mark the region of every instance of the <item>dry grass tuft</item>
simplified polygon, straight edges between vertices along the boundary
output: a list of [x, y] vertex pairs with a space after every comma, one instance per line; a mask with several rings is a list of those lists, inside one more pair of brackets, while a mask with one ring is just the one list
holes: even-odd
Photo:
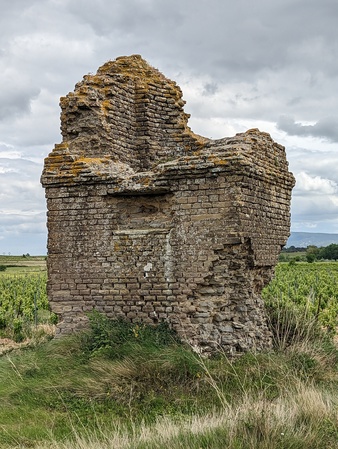
[[0, 356], [1, 356], [14, 350], [30, 347], [33, 347], [41, 344], [47, 340], [51, 339], [55, 334], [55, 325], [49, 324], [40, 324], [31, 329], [29, 338], [27, 338], [23, 341], [18, 343], [13, 340], [9, 338], [0, 338]]

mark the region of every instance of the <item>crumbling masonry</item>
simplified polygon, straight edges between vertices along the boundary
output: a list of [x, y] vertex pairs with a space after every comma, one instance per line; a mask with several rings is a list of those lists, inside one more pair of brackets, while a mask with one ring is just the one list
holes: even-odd
[[74, 92], [61, 99], [61, 126], [63, 139], [45, 160], [42, 183], [46, 190], [48, 213], [48, 293], [52, 310], [59, 315], [58, 333], [63, 334], [84, 327], [89, 310], [96, 309], [113, 318], [124, 317], [130, 321], [155, 324], [166, 320], [186, 340], [203, 351], [221, 348], [230, 353], [270, 347], [270, 339], [260, 295], [262, 288], [270, 281], [281, 248], [289, 236], [289, 207], [294, 178], [288, 170], [284, 147], [274, 142], [269, 134], [253, 129], [230, 138], [211, 140], [196, 135], [187, 127], [188, 116], [183, 109], [182, 93], [179, 87], [145, 62], [139, 55], [109, 61], [94, 75], [87, 75], [76, 87]]

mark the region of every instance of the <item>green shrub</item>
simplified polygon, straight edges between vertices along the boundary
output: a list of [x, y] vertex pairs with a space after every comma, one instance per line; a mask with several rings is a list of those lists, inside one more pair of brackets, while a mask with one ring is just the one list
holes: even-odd
[[123, 319], [110, 319], [104, 315], [95, 311], [89, 314], [90, 330], [83, 337], [83, 343], [85, 348], [92, 355], [102, 354], [112, 359], [118, 359], [128, 355], [135, 345], [140, 345], [144, 347], [157, 348], [179, 343], [180, 339], [174, 330], [170, 328], [166, 322], [162, 322], [156, 326], [151, 326], [140, 323], [130, 323]]
[[49, 323], [53, 325], [56, 325], [58, 322], [58, 315], [52, 312], [53, 313], [50, 313], [49, 319]]

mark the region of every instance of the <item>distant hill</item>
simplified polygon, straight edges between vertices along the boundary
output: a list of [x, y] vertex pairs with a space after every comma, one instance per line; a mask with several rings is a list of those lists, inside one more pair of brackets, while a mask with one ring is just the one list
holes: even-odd
[[286, 247], [294, 246], [297, 247], [303, 247], [305, 248], [310, 245], [314, 245], [318, 247], [327, 246], [333, 243], [338, 245], [338, 234], [319, 233], [303, 232], [292, 232], [287, 242]]

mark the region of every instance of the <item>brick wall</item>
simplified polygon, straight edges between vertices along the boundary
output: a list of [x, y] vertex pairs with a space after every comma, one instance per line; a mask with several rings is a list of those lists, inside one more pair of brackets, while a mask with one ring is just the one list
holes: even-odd
[[187, 125], [188, 118], [183, 109], [182, 93], [178, 86], [151, 67], [140, 57], [136, 55], [109, 62], [99, 69], [96, 75], [87, 75], [66, 98], [61, 99], [63, 142], [56, 146], [45, 162], [42, 182], [46, 190], [48, 214], [48, 292], [52, 310], [61, 316], [57, 331], [62, 334], [81, 328], [87, 321], [86, 313], [95, 308], [113, 318], [122, 317], [132, 321], [156, 324], [164, 320], [176, 329], [182, 337], [201, 350], [208, 351], [221, 347], [229, 353], [269, 347], [271, 343], [260, 293], [271, 277], [281, 248], [288, 238], [290, 222], [289, 209], [294, 177], [289, 173], [284, 148], [273, 141], [268, 134], [253, 129], [233, 137], [214, 141], [195, 135]]

